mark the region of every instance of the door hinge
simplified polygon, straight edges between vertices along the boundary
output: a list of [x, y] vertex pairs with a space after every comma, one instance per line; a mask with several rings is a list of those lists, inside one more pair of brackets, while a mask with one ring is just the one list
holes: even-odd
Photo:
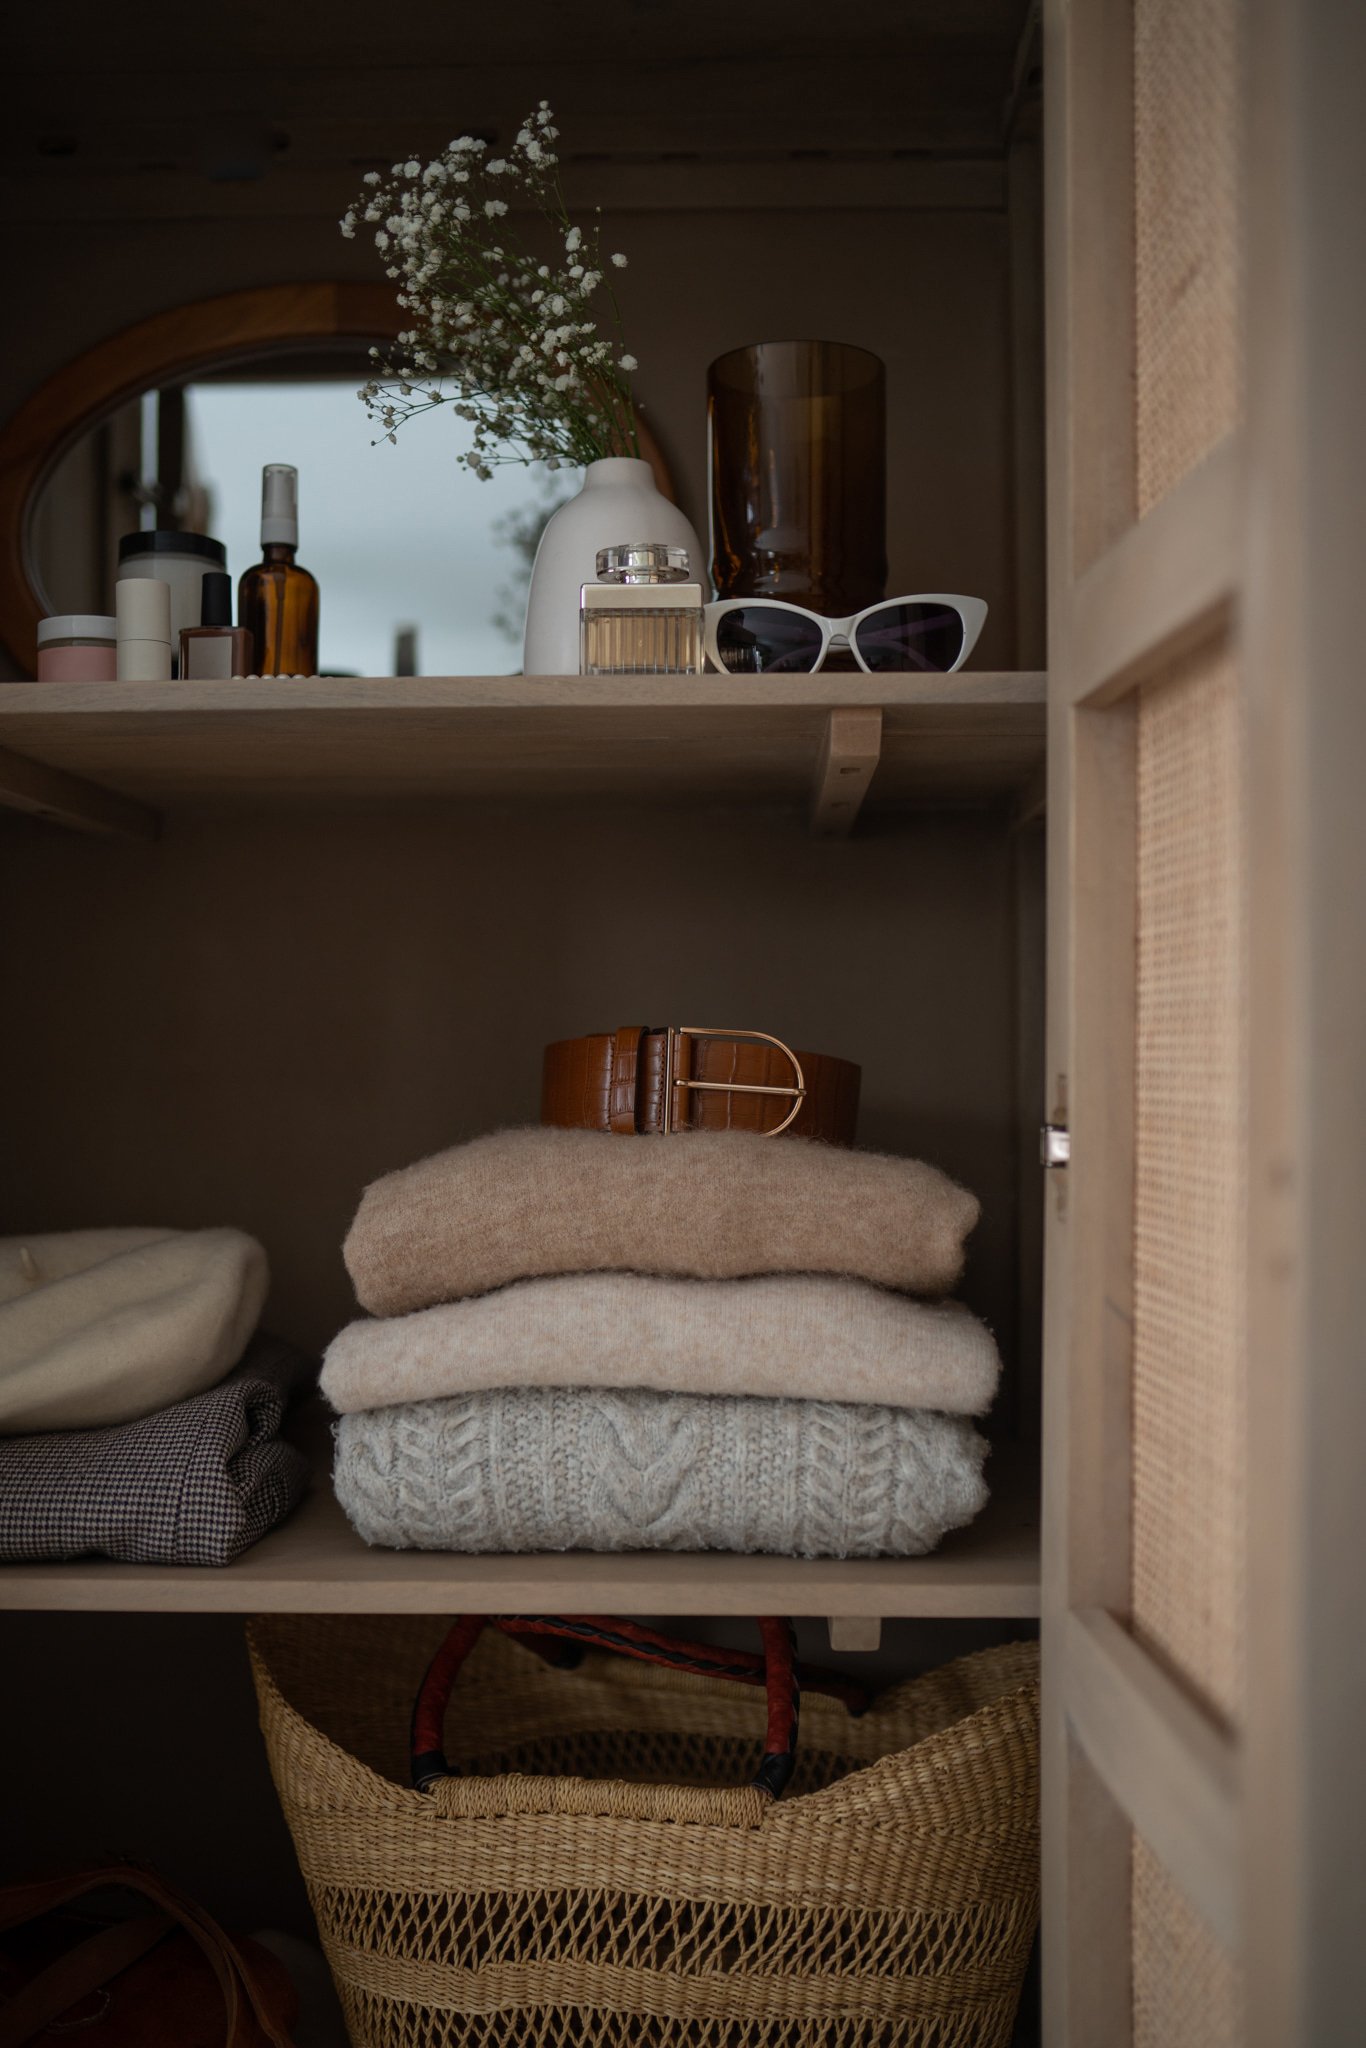
[[1053, 1123], [1045, 1123], [1040, 1130], [1040, 1165], [1045, 1168], [1065, 1168], [1070, 1162], [1070, 1134], [1066, 1126]]

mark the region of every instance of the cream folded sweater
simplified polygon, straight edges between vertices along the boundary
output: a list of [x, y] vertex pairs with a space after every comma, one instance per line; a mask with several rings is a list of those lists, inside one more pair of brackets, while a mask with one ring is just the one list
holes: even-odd
[[857, 1280], [803, 1274], [711, 1281], [597, 1273], [522, 1281], [495, 1292], [399, 1317], [355, 1322], [335, 1337], [326, 1354], [320, 1386], [337, 1410], [352, 1412], [512, 1386], [648, 1389], [671, 1393], [780, 1396], [980, 1415], [994, 1398], [1000, 1363], [991, 1333], [960, 1304], [920, 1302]]
[[378, 1315], [394, 1315], [479, 1293], [531, 1276], [628, 1270], [711, 1279], [778, 1273], [842, 1273], [919, 1294], [949, 1292], [961, 1273], [965, 1239], [978, 1218], [979, 1202], [937, 1169], [919, 1161], [827, 1146], [817, 1141], [734, 1132], [701, 1132], [639, 1137], [557, 1129], [517, 1129], [478, 1138], [386, 1176], [366, 1189], [343, 1251], [361, 1306]]
[[132, 1421], [215, 1385], [239, 1361], [261, 1313], [270, 1280], [265, 1253], [253, 1238], [230, 1227], [185, 1231], [126, 1228], [0, 1238], [0, 1434], [84, 1428]]
[[963, 1418], [836, 1402], [730, 1399], [579, 1390], [521, 1389], [415, 1404], [343, 1417], [336, 1429], [335, 1491], [353, 1525], [369, 1544], [467, 1552], [561, 1550], [720, 1550], [808, 1556], [920, 1555], [974, 1516], [986, 1502], [984, 1438]]

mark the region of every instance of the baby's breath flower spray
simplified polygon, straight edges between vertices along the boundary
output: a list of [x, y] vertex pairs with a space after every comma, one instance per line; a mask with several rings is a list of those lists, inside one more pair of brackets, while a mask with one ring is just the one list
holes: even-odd
[[[496, 464], [514, 462], [583, 466], [609, 456], [640, 456], [639, 434], [629, 379], [637, 359], [624, 351], [611, 273], [628, 265], [623, 252], [601, 253], [599, 227], [570, 221], [561, 190], [554, 147], [558, 134], [548, 102], [540, 102], [505, 155], [490, 157], [485, 141], [465, 134], [425, 166], [413, 158], [394, 164], [388, 179], [369, 171], [359, 198], [339, 223], [344, 237], [370, 232], [409, 321], [391, 351], [371, 350], [375, 371], [359, 393], [381, 438], [394, 443], [399, 428], [418, 414], [447, 404], [471, 429], [471, 446], [462, 459], [477, 476], [488, 480]], [[529, 243], [509, 224], [510, 204], [521, 194], [541, 224]]]

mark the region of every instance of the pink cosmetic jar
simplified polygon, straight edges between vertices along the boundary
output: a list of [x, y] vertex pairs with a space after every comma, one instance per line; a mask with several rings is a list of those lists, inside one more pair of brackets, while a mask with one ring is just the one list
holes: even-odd
[[116, 623], [114, 618], [98, 615], [58, 615], [40, 621], [37, 631], [37, 680], [42, 681], [113, 681], [116, 674]]

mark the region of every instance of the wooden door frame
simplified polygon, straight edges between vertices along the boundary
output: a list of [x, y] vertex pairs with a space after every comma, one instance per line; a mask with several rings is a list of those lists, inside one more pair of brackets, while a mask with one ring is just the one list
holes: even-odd
[[[1132, 19], [1125, 0], [1048, 0], [1045, 17], [1050, 599], [1050, 927], [1048, 1091], [1066, 1074], [1073, 1161], [1047, 1208], [1044, 1613], [1045, 2036], [1050, 2048], [1121, 2048], [1130, 2024], [1129, 1847], [1136, 1827], [1242, 1969], [1247, 2048], [1331, 2048], [1356, 2036], [1366, 2004], [1366, 1642], [1359, 1588], [1366, 1548], [1366, 1248], [1366, 683], [1360, 651], [1366, 492], [1366, 269], [1353, 228], [1366, 182], [1366, 10], [1334, 0], [1243, 0], [1246, 423], [1137, 524], [1133, 442]], [[1231, 630], [1237, 641], [1247, 749], [1250, 1023], [1246, 1707], [1235, 1740], [1128, 1634], [1134, 946], [1130, 906], [1133, 691], [1173, 659]]]
[[1366, 179], [1366, 10], [1334, 0], [1248, 0], [1248, 472], [1240, 519], [1251, 819], [1250, 1315], [1248, 1701], [1243, 1749], [1247, 2048], [1358, 2040], [1366, 1998], [1366, 1644], [1360, 1585], [1366, 1569], [1366, 1247], [1366, 682], [1361, 653], [1366, 490], [1366, 264], [1358, 220]]
[[1051, 2048], [1123, 2048], [1132, 2019], [1130, 1899], [1133, 1830], [1137, 1829], [1228, 1947], [1237, 1942], [1239, 1849], [1235, 1751], [1228, 1737], [1123, 1626], [1130, 1609], [1136, 947], [1136, 691], [1178, 657], [1228, 634], [1238, 583], [1239, 438], [1224, 441], [1147, 518], [1138, 522], [1135, 423], [1133, 17], [1126, 0], [1050, 0], [1045, 12], [1050, 748], [1048, 1093], [1071, 1130], [1071, 1165], [1049, 1199], [1046, 1232], [1043, 1579], [1044, 2037]]

